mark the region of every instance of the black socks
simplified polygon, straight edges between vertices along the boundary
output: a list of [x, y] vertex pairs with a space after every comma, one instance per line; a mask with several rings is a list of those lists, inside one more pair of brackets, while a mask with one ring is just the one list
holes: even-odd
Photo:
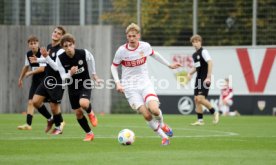
[[77, 118], [78, 122], [82, 128], [86, 133], [89, 133], [91, 130], [89, 126], [88, 122], [85, 116], [82, 117], [84, 118], [78, 119]]
[[46, 119], [50, 119], [51, 117], [51, 115], [48, 111], [44, 104], [39, 108], [37, 109], [39, 113], [41, 113]]
[[32, 121], [33, 115], [29, 114], [27, 114], [26, 122], [30, 127], [32, 123]]

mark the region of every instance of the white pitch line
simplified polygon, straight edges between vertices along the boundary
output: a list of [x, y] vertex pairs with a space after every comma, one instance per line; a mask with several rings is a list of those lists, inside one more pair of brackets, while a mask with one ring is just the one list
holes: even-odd
[[[202, 130], [186, 128], [174, 128], [174, 130], [187, 130], [201, 132], [207, 132], [211, 134], [207, 135], [176, 135], [172, 137], [175, 138], [197, 138], [216, 137], [222, 137], [233, 136], [237, 136], [240, 134], [233, 132], [229, 132], [214, 130]], [[0, 140], [47, 140], [66, 139], [80, 139], [83, 137], [73, 136], [68, 136], [58, 135], [56, 136], [48, 135], [44, 137], [22, 137], [18, 136], [10, 137], [7, 139], [4, 137], [0, 137]], [[118, 137], [114, 136], [96, 135], [95, 134], [95, 139], [108, 139], [112, 138], [115, 139]], [[138, 138], [161, 138], [158, 136], [135, 136]], [[149, 127], [135, 126], [128, 126], [128, 128], [147, 128]], [[113, 126], [115, 125], [110, 126], [106, 125], [102, 125], [102, 127], [116, 127], [116, 128], [121, 127], [123, 126]], [[8, 134], [13, 134], [11, 133], [5, 133]]]

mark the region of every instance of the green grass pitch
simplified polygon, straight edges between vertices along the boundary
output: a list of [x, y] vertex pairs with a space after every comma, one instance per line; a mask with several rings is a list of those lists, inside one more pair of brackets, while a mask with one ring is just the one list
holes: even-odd
[[[217, 125], [211, 124], [211, 116], [205, 115], [205, 126], [190, 126], [189, 124], [195, 120], [195, 115], [188, 116], [180, 115], [164, 115], [165, 121], [173, 128], [175, 136], [171, 139], [171, 145], [167, 146], [161, 146], [161, 140], [146, 124], [141, 115], [134, 114], [130, 115], [98, 115], [99, 124], [98, 127], [94, 128], [95, 138], [93, 142], [83, 142], [84, 133], [75, 119], [75, 114], [65, 114], [64, 117], [66, 123], [63, 135], [54, 136], [44, 133], [46, 122], [40, 114], [35, 114], [33, 122], [33, 129], [30, 131], [23, 131], [17, 130], [17, 126], [25, 122], [25, 116], [18, 114], [0, 114], [0, 165], [23, 164], [48, 164], [74, 164], [115, 165], [119, 164], [140, 165], [224, 165], [233, 165], [240, 164], [253, 165], [257, 164], [266, 165], [276, 165], [276, 117], [270, 116], [251, 116], [229, 117], [221, 117], [221, 122]], [[117, 139], [117, 135], [120, 129], [128, 128], [134, 131], [136, 136], [136, 140], [134, 144], [129, 146], [123, 146], [118, 143]]]

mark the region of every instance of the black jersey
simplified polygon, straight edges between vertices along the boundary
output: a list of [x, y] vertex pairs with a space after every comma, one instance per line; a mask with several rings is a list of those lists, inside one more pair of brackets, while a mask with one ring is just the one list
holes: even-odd
[[[26, 61], [28, 61], [28, 63], [24, 62], [27, 63], [24, 65], [28, 65], [27, 64], [31, 67], [31, 70], [35, 70], [39, 67], [41, 66], [45, 66], [45, 64], [43, 63], [31, 63], [29, 57], [32, 57], [34, 54], [33, 53], [31, 50], [27, 52], [26, 55]], [[42, 73], [34, 74], [32, 77], [32, 81], [39, 82], [42, 80], [45, 75], [45, 72], [40, 72]], [[35, 55], [38, 58], [42, 57], [41, 56], [40, 49], [38, 49], [38, 51]]]
[[85, 50], [81, 49], [75, 49], [75, 55], [71, 58], [65, 54], [67, 53], [65, 52], [58, 56], [60, 62], [62, 66], [66, 73], [74, 66], [77, 66], [78, 68], [77, 72], [72, 76], [72, 83], [69, 83], [68, 87], [70, 91], [74, 91], [78, 89], [82, 89], [86, 87], [85, 86], [91, 89], [91, 82], [89, 65], [92, 65], [87, 63], [87, 56], [88, 56], [91, 55], [92, 57], [93, 58], [92, 54], [90, 54], [91, 53], [87, 51], [89, 54], [90, 55], [87, 55], [86, 51]]
[[[197, 72], [197, 76], [196, 78], [198, 79], [205, 80], [207, 76], [208, 70], [208, 65], [207, 60], [206, 62], [203, 56], [203, 51], [207, 51], [207, 50], [206, 50], [201, 47], [200, 49], [199, 49], [192, 55], [194, 63], [194, 67], [195, 67]], [[207, 53], [208, 55], [208, 58], [210, 58], [209, 54], [208, 53], [208, 51]]]
[[[47, 77], [51, 76], [55, 77], [55, 80], [56, 78], [58, 84], [62, 83], [62, 82], [59, 72], [54, 70], [48, 63], [45, 69], [46, 78]], [[50, 43], [47, 47], [47, 51], [50, 50], [49, 55], [50, 58], [54, 61], [56, 61], [57, 53], [61, 48], [61, 46], [59, 44], [53, 47], [52, 46]]]

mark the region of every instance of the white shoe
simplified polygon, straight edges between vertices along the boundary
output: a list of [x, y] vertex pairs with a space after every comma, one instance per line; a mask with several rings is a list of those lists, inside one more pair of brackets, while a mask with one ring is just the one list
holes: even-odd
[[190, 124], [193, 126], [201, 126], [205, 124], [203, 121], [199, 122], [201, 121], [197, 121], [193, 123]]
[[219, 122], [219, 113], [217, 112], [216, 111], [213, 115], [213, 124], [218, 124]]
[[64, 120], [63, 122], [60, 123], [60, 130], [63, 131], [65, 124]]
[[65, 124], [64, 120], [63, 122], [61, 122], [59, 127], [53, 129], [51, 134], [54, 135], [58, 135], [63, 133], [63, 129], [65, 125]]
[[17, 129], [20, 130], [32, 130], [32, 127], [31, 126], [27, 124], [25, 124], [18, 126]]

